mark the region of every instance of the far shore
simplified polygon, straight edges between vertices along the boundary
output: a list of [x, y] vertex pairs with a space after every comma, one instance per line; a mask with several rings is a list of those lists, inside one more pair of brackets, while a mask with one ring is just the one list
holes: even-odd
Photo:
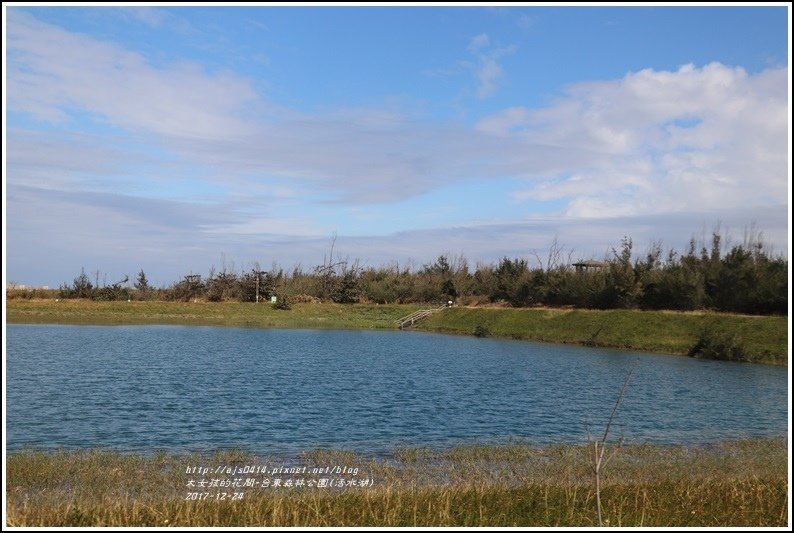
[[[748, 362], [786, 366], [788, 362], [788, 317], [776, 316], [753, 316], [704, 312], [690, 312], [532, 308], [453, 307], [432, 315], [416, 324], [413, 329], [424, 331], [615, 348], [671, 354], [687, 355], [707, 331], [726, 338], [742, 348]], [[132, 301], [110, 301], [35, 299], [9, 299], [7, 303], [7, 323], [126, 325], [162, 324], [315, 329], [396, 329], [398, 319], [418, 310], [431, 307], [414, 304], [398, 305], [311, 303], [294, 303], [290, 309], [274, 309], [269, 303]]]

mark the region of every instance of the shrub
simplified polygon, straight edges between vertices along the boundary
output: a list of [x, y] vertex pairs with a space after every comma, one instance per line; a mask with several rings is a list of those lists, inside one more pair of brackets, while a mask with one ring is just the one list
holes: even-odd
[[276, 302], [272, 304], [273, 309], [280, 310], [291, 310], [291, 304], [288, 298], [284, 295], [278, 295], [276, 298]]
[[482, 338], [490, 335], [488, 328], [480, 324], [478, 324], [474, 329], [472, 334], [476, 337]]
[[740, 338], [736, 335], [724, 332], [719, 332], [707, 327], [702, 330], [696, 343], [690, 350], [688, 355], [692, 357], [721, 360], [734, 361], [748, 361], [748, 355], [745, 347]]

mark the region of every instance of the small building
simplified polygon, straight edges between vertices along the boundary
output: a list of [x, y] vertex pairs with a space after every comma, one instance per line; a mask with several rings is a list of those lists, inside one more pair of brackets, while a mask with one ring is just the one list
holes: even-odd
[[585, 260], [573, 264], [576, 271], [580, 273], [584, 272], [593, 271], [599, 271], [607, 267], [608, 263], [599, 261], [591, 260]]

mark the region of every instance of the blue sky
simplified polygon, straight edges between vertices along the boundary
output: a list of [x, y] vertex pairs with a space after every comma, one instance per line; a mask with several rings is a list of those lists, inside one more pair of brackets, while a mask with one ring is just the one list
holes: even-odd
[[420, 266], [443, 253], [464, 254], [472, 265], [506, 256], [533, 258], [547, 250], [555, 236], [574, 258], [602, 257], [627, 234], [640, 253], [655, 240], [681, 251], [691, 237], [707, 236], [716, 224], [737, 244], [752, 224], [778, 252], [788, 253], [789, 141], [788, 9], [784, 7], [40, 7], [5, 5], [5, 174], [7, 281], [36, 285], [69, 283], [81, 270], [106, 272], [108, 282], [143, 269], [156, 284], [168, 284], [189, 272], [205, 273], [212, 267], [250, 268], [253, 264], [310, 267], [321, 262], [335, 234], [335, 251], [371, 267], [396, 262]]

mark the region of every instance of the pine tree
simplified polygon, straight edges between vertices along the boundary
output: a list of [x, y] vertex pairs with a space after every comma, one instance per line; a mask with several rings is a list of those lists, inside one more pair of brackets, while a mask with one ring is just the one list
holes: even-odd
[[143, 292], [148, 291], [150, 287], [144, 271], [141, 269], [137, 276], [136, 282], [134, 283], [134, 287], [138, 290]]

